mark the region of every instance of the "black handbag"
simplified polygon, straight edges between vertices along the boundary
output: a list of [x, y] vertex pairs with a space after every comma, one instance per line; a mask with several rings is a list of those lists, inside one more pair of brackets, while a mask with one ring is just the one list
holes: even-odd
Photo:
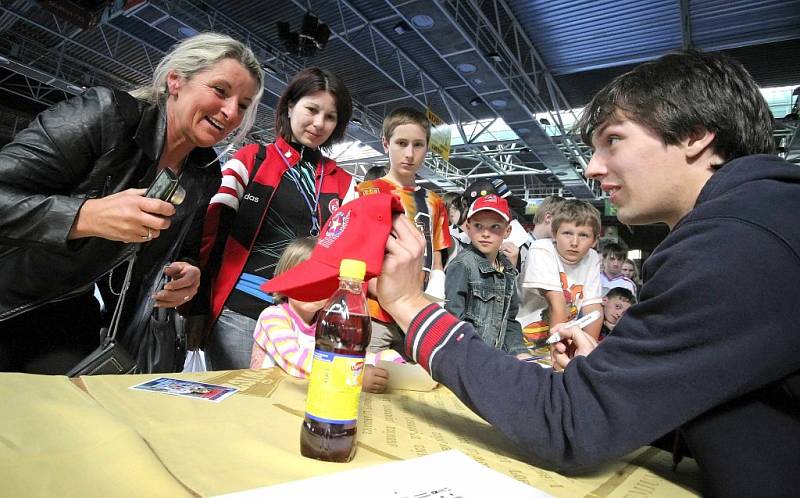
[[135, 252], [126, 260], [128, 264], [123, 285], [109, 327], [101, 330], [101, 345], [75, 366], [67, 373], [67, 377], [77, 377], [85, 375], [130, 374], [137, 373], [137, 363], [125, 349], [115, 340], [118, 328], [118, 324], [124, 301], [130, 282], [133, 267], [136, 257]]
[[186, 355], [186, 337], [184, 331], [184, 319], [175, 308], [154, 308], [148, 319], [140, 344], [137, 357], [137, 362], [142, 373], [172, 373], [182, 371]]

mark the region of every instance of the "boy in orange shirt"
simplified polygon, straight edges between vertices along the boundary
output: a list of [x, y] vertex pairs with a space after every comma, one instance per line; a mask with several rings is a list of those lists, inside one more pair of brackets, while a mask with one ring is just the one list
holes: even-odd
[[[412, 108], [397, 108], [384, 119], [382, 144], [389, 158], [389, 172], [381, 178], [362, 182], [357, 187], [358, 195], [368, 195], [381, 192], [391, 194], [399, 198], [407, 216], [425, 236], [426, 248], [423, 267], [426, 284], [432, 280], [441, 284], [444, 280], [441, 250], [451, 247], [447, 210], [441, 196], [416, 185], [416, 174], [424, 162], [430, 136], [430, 123], [424, 113]], [[368, 348], [368, 352], [377, 352], [390, 348], [402, 352], [403, 335], [390, 316], [379, 305], [375, 299], [369, 299], [369, 305], [373, 324], [372, 339]], [[443, 291], [438, 291], [433, 297], [443, 298]]]

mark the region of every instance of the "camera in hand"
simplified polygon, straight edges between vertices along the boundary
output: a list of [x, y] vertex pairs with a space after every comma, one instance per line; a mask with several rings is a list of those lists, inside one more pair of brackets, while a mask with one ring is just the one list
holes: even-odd
[[185, 200], [186, 192], [179, 184], [179, 177], [169, 168], [164, 168], [158, 175], [145, 193], [145, 197], [156, 198], [171, 203], [176, 206], [181, 204]]

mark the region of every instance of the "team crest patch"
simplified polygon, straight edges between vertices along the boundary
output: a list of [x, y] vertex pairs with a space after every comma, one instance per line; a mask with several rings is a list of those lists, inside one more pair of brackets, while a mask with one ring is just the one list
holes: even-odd
[[326, 248], [330, 247], [341, 235], [348, 225], [350, 217], [350, 210], [346, 211], [340, 211], [333, 215], [329, 220], [326, 231], [323, 237], [318, 242], [318, 244]]
[[339, 209], [340, 205], [340, 202], [338, 198], [334, 198], [328, 203], [328, 207], [329, 213], [332, 213]]

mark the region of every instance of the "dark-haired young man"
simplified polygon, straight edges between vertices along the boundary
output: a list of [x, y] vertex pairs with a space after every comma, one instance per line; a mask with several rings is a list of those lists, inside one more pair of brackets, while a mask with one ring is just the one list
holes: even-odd
[[381, 301], [407, 333], [406, 352], [458, 395], [463, 401], [537, 460], [561, 468], [583, 467], [616, 458], [679, 427], [704, 476], [704, 493], [711, 496], [796, 496], [800, 487], [800, 307], [795, 305], [800, 274], [800, 169], [773, 155], [773, 119], [754, 81], [740, 64], [720, 54], [687, 52], [663, 56], [615, 79], [592, 100], [578, 126], [595, 151], [586, 173], [599, 181], [618, 209], [618, 217], [626, 224], [667, 223], [671, 232], [645, 263], [646, 280], [640, 298], [600, 346], [579, 329], [558, 330], [578, 349], [572, 360], [566, 357], [564, 344], [556, 344], [557, 372], [522, 363], [486, 345], [467, 325], [426, 302], [408, 280], [421, 248], [418, 238], [406, 225], [397, 222], [377, 289]]

